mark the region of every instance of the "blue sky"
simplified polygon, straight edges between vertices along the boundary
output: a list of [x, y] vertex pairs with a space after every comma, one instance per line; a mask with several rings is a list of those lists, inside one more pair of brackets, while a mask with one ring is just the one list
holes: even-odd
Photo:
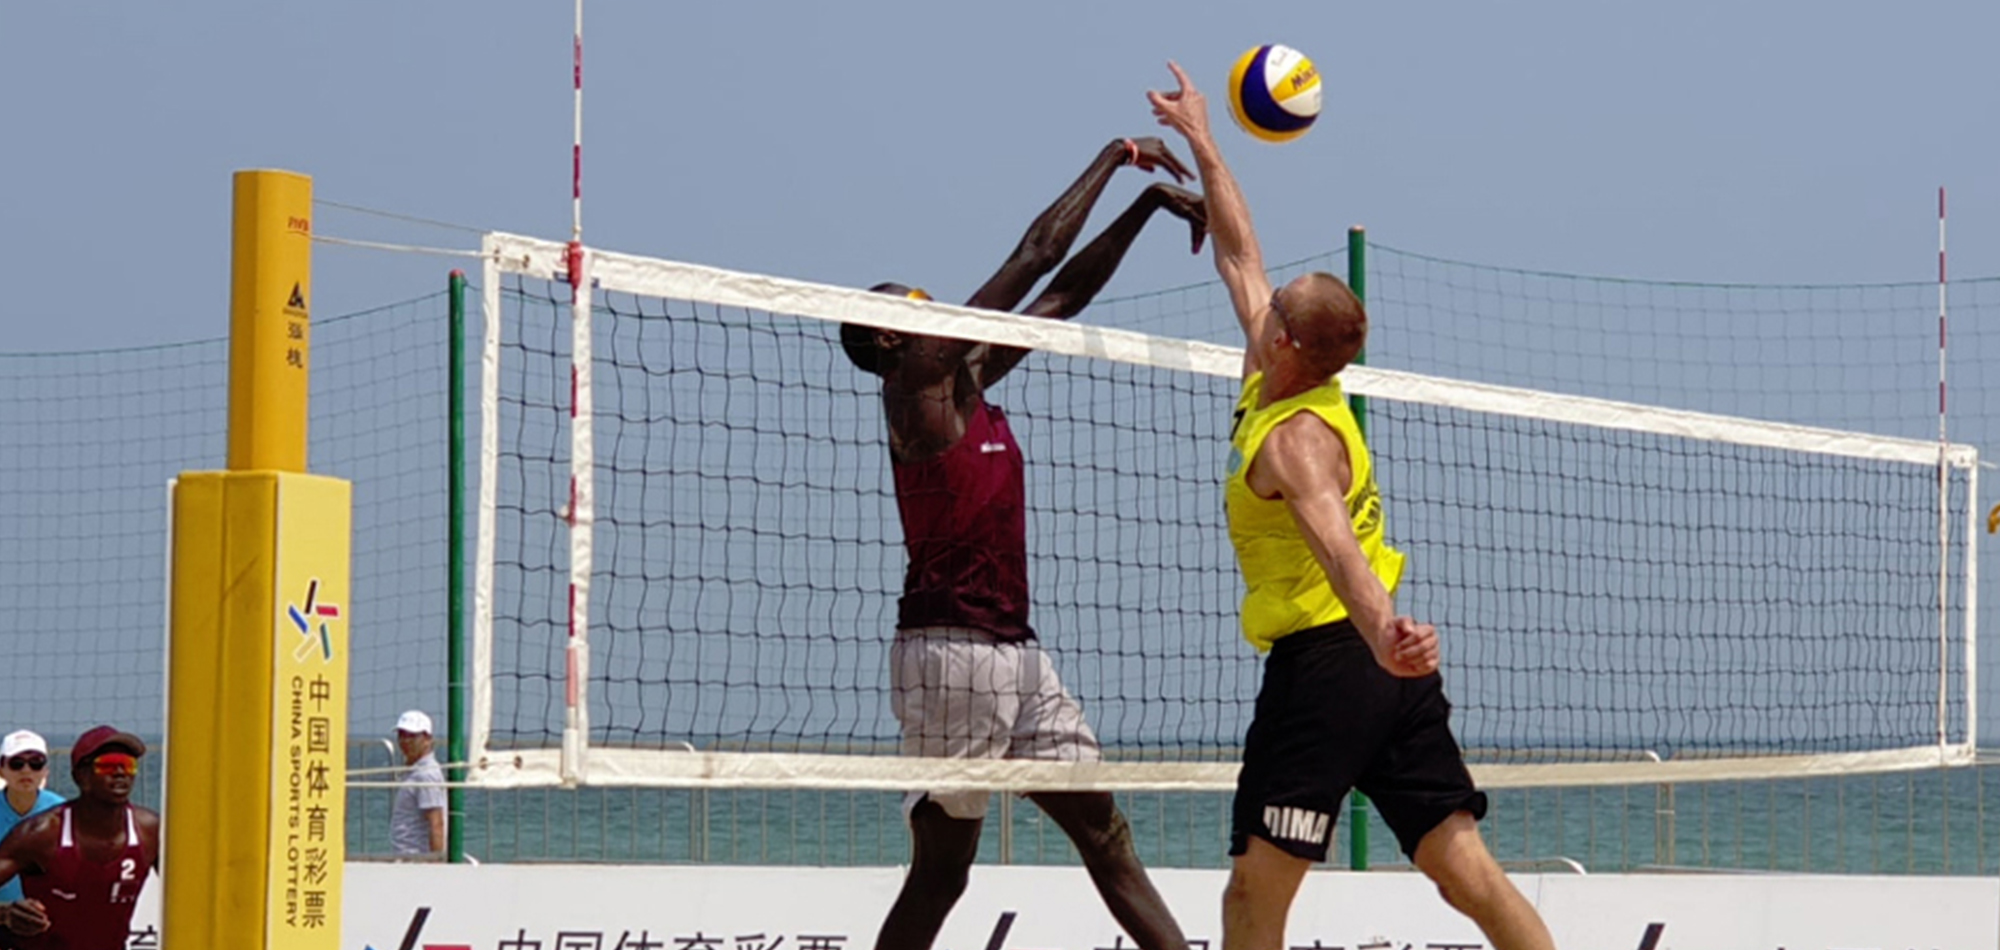
[[[1924, 280], [1933, 273], [1933, 189], [1951, 187], [1955, 272], [2000, 274], [2000, 89], [1990, 66], [2000, 7], [1989, 3], [1303, 4], [1223, 8], [1215, 3], [650, 3], [592, 0], [587, 21], [585, 239], [599, 246], [840, 283], [902, 279], [962, 300], [1105, 139], [1153, 130], [1142, 96], [1175, 57], [1215, 94], [1233, 56], [1257, 42], [1287, 42], [1316, 58], [1329, 83], [1325, 117], [1305, 140], [1276, 148], [1222, 131], [1272, 258], [1301, 257], [1333, 246], [1352, 222], [1394, 246], [1492, 264], [1647, 277], [1734, 281]], [[226, 326], [228, 183], [232, 169], [276, 165], [313, 174], [321, 198], [476, 226], [565, 238], [568, 224], [570, 4], [561, 2], [223, 2], [197, 4], [9, 4], [0, 14], [0, 73], [10, 145], [0, 163], [0, 263], [12, 352], [217, 336]], [[440, 286], [450, 261], [322, 248], [315, 266], [321, 315], [402, 298]], [[1137, 246], [1112, 293], [1187, 283], [1210, 275], [1172, 233], [1156, 233]], [[474, 237], [321, 208], [315, 226], [324, 234], [470, 247]], [[1140, 184], [1128, 174], [1106, 195], [1105, 218]]]

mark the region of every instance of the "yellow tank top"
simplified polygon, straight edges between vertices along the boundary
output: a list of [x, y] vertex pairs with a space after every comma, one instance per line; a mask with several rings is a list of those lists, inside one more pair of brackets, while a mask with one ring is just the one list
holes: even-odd
[[1236, 409], [1224, 498], [1231, 538], [1246, 585], [1241, 613], [1244, 636], [1262, 652], [1286, 634], [1344, 619], [1350, 612], [1337, 596], [1284, 501], [1261, 499], [1247, 484], [1246, 475], [1264, 441], [1277, 426], [1299, 412], [1313, 412], [1342, 437], [1348, 449], [1352, 478], [1344, 499], [1357, 538], [1372, 570], [1393, 596], [1404, 566], [1404, 555], [1386, 544], [1380, 498], [1372, 469], [1372, 459], [1337, 379], [1259, 409], [1264, 374], [1255, 372], [1247, 378]]

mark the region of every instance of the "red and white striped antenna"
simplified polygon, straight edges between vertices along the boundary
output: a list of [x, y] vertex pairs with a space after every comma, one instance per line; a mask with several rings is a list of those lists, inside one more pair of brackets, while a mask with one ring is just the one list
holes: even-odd
[[1947, 442], [1947, 404], [1946, 400], [1947, 366], [1947, 272], [1946, 239], [1946, 189], [1941, 186], [1938, 190], [1938, 319], [1939, 439], [1941, 447]]
[[[1948, 742], [1946, 708], [1948, 689], [1946, 680], [1949, 657], [1948, 611], [1950, 534], [1949, 527], [1949, 483], [1947, 411], [1947, 309], [1946, 190], [1941, 185], [1938, 189], [1937, 217], [1938, 225], [1938, 272], [1937, 281], [1938, 315], [1938, 535], [1940, 550], [1938, 580], [1939, 686], [1938, 722], [1938, 740], [1941, 746]], [[1966, 544], [1975, 542], [1968, 536]], [[1968, 506], [1975, 501], [1968, 498]]]
[[588, 633], [594, 513], [594, 453], [591, 369], [591, 283], [587, 273], [582, 236], [582, 193], [583, 19], [584, 0], [575, 0], [573, 59], [572, 232], [564, 257], [572, 292], [570, 501], [569, 508], [570, 548], [568, 622], [565, 655], [565, 724], [560, 771], [565, 787], [583, 783], [588, 742]]
[[572, 171], [572, 232], [567, 250], [566, 261], [573, 293], [578, 293], [581, 284], [582, 230], [582, 198], [581, 194], [583, 107], [583, 0], [575, 0], [574, 9], [573, 54], [573, 138]]

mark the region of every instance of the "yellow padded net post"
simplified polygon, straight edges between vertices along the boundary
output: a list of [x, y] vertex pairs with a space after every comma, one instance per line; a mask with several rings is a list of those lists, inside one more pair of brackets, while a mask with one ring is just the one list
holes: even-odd
[[307, 387], [310, 359], [311, 180], [291, 172], [258, 170], [237, 173], [234, 182], [228, 471], [182, 473], [174, 489], [165, 822], [166, 868], [163, 941], [215, 950], [335, 950], [339, 945], [345, 813], [351, 487], [345, 481], [306, 474]]

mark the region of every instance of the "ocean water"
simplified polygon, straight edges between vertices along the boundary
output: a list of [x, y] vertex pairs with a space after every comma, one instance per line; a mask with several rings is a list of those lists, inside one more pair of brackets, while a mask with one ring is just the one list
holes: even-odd
[[[1951, 770], [1772, 781], [1494, 791], [1483, 829], [1490, 848], [1510, 868], [1525, 870], [1583, 869], [1599, 872], [1673, 868], [1830, 873], [1978, 874], [2000, 872], [2000, 765]], [[906, 864], [909, 845], [898, 793], [795, 790], [532, 789], [464, 792], [463, 832], [466, 853], [486, 862], [523, 861], [868, 866]], [[1142, 860], [1154, 867], [1222, 867], [1227, 865], [1230, 796], [1216, 793], [1136, 793], [1118, 795]], [[979, 857], [983, 863], [1079, 864], [1060, 830], [1027, 800], [997, 795], [991, 801]], [[386, 851], [389, 789], [350, 790], [349, 851], [361, 857]], [[1405, 863], [1389, 830], [1370, 809], [1365, 853], [1371, 868]], [[1332, 866], [1350, 866], [1352, 815], [1342, 812]]]

